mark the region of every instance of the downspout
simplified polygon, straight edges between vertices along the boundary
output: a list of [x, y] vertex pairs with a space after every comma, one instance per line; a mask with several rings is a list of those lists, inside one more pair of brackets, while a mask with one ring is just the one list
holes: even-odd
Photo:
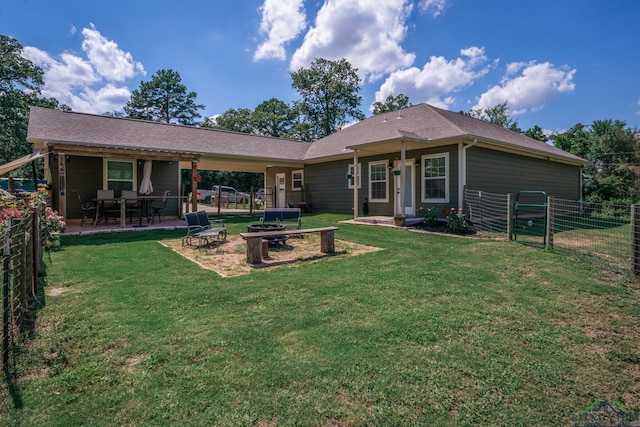
[[462, 148], [459, 151], [459, 177], [458, 200], [458, 208], [463, 208], [464, 198], [464, 190], [466, 186], [467, 182], [467, 150], [477, 144], [477, 138], [474, 138], [472, 143], [467, 145], [463, 145], [463, 143], [459, 143]]

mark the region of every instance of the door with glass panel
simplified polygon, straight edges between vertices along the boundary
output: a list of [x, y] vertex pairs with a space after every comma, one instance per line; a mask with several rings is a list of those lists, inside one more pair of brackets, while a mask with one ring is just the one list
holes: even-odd
[[[402, 195], [404, 192], [405, 215], [410, 216], [415, 216], [415, 179], [414, 174], [415, 168], [414, 164], [415, 162], [414, 158], [405, 160], [404, 181], [404, 187], [401, 189], [401, 175], [394, 175], [395, 201], [395, 214], [402, 214]], [[396, 161], [394, 165], [394, 170], [400, 170], [401, 166], [401, 161]]]

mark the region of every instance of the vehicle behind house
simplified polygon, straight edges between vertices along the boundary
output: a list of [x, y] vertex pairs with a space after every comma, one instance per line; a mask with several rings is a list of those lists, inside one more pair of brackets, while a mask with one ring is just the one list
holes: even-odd
[[[231, 203], [249, 203], [250, 198], [250, 194], [238, 191], [238, 190], [232, 187], [226, 186], [220, 186], [220, 191], [222, 195], [222, 200]], [[215, 195], [217, 192], [218, 186], [214, 186], [211, 192], [210, 200], [215, 204]], [[205, 203], [207, 203], [206, 198], [205, 199]]]
[[212, 190], [198, 189], [197, 192], [197, 201], [200, 203], [211, 204], [214, 195], [214, 191]]

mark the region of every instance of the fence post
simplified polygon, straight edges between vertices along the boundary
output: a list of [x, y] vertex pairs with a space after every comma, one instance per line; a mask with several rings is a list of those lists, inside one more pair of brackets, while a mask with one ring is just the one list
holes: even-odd
[[553, 215], [554, 207], [554, 199], [551, 195], [547, 197], [546, 228], [545, 245], [545, 249], [553, 249], [553, 237], [554, 219]]
[[511, 241], [513, 240], [513, 207], [512, 194], [508, 192], [507, 197], [507, 232], [508, 240]]
[[8, 372], [9, 354], [9, 347], [10, 343], [9, 338], [10, 308], [10, 247], [9, 229], [5, 229], [2, 236], [3, 244], [3, 276], [2, 291], [3, 329], [2, 352], [2, 368], [4, 372]]
[[632, 252], [633, 256], [632, 263], [633, 274], [636, 276], [640, 276], [640, 212], [639, 205], [635, 204], [631, 206], [631, 213], [632, 231], [631, 235], [632, 241]]

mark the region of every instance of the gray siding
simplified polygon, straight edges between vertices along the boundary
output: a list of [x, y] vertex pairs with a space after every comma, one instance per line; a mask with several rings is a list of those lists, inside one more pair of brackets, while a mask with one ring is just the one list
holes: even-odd
[[[277, 200], [278, 194], [276, 186], [276, 174], [284, 173], [285, 177], [285, 203], [289, 206], [294, 206], [303, 201], [310, 203], [308, 199], [307, 182], [307, 172], [305, 168], [290, 168], [274, 167], [272, 168], [268, 168], [265, 178], [265, 186], [268, 195], [271, 195], [272, 200], [267, 202], [267, 207], [275, 207], [277, 204]], [[303, 189], [294, 191], [292, 187], [292, 172], [295, 170], [304, 170], [303, 185]]]
[[[163, 215], [167, 217], [178, 217], [179, 213], [179, 201], [175, 197], [179, 196], [179, 162], [175, 161], [174, 162], [153, 160], [151, 179], [154, 190], [151, 195], [161, 197], [167, 189], [170, 191], [170, 199], [168, 199], [165, 209], [163, 211]], [[143, 175], [143, 168], [144, 160], [138, 160], [137, 173], [137, 185], [139, 190]]]
[[503, 194], [514, 193], [519, 191], [534, 190], [544, 191], [550, 196], [574, 200], [578, 200], [580, 196], [580, 167], [539, 159], [524, 157], [483, 148], [472, 147], [467, 152], [467, 188], [477, 190]]
[[[84, 203], [95, 198], [97, 189], [101, 189], [103, 185], [103, 157], [68, 156], [66, 163], [67, 195], [67, 219], [77, 219], [83, 217], [76, 195], [72, 190], [78, 191]], [[165, 190], [169, 190], [171, 198], [179, 195], [179, 162], [155, 161], [153, 163], [151, 180], [154, 188], [152, 195], [161, 197]], [[177, 199], [169, 199], [163, 213], [166, 217], [177, 217], [179, 213], [179, 203]], [[52, 159], [51, 163], [54, 189], [54, 206], [58, 206], [58, 198], [57, 161]], [[139, 187], [143, 174], [143, 160], [137, 160], [137, 186]]]
[[[313, 203], [314, 211], [349, 214], [353, 214], [353, 189], [349, 189], [346, 174], [348, 165], [353, 163], [353, 159], [309, 165], [305, 166], [305, 184], [307, 192], [308, 201]], [[419, 162], [422, 155], [449, 152], [449, 203], [435, 206], [444, 208], [457, 207], [458, 191], [458, 159], [457, 144], [452, 146], [440, 147], [430, 149], [407, 151], [406, 159], [412, 158]], [[358, 192], [358, 201], [359, 215], [363, 214], [361, 210], [363, 202], [369, 195], [369, 163], [382, 160], [392, 162], [400, 157], [400, 152], [388, 155], [361, 157], [357, 160], [361, 164], [362, 180], [362, 185]], [[369, 202], [369, 215], [393, 215], [394, 207], [393, 174], [389, 171], [388, 190], [389, 198], [388, 202]], [[422, 185], [420, 164], [416, 164], [415, 171], [415, 190], [416, 210], [422, 206], [427, 207], [434, 206], [421, 203]]]
[[[314, 211], [319, 212], [324, 212], [350, 214], [353, 214], [353, 189], [349, 189], [346, 174], [348, 170], [348, 165], [353, 163], [352, 159], [319, 164], [309, 165], [305, 167], [305, 181], [308, 192]], [[367, 185], [368, 175], [368, 171], [365, 160], [360, 159], [362, 175], [362, 186], [359, 190], [359, 206], [361, 206], [368, 193]]]
[[[76, 195], [72, 190], [76, 190], [82, 198], [83, 202], [88, 202], [96, 197], [96, 190], [102, 188], [103, 178], [103, 159], [99, 157], [68, 156], [66, 163], [66, 185], [67, 193], [66, 197], [67, 209], [67, 219], [82, 218], [82, 213]], [[52, 171], [54, 190], [56, 196], [58, 192], [57, 167], [57, 160], [52, 161]]]

